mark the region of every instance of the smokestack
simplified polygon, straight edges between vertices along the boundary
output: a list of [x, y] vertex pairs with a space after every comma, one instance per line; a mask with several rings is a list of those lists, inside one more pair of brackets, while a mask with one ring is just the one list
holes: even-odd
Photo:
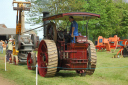
[[[44, 39], [48, 38], [47, 37], [46, 35], [47, 31], [46, 26], [44, 26]], [[50, 16], [49, 15], [49, 12], [43, 12], [43, 18], [46, 17]], [[50, 22], [48, 21], [43, 21], [43, 23], [44, 25]]]

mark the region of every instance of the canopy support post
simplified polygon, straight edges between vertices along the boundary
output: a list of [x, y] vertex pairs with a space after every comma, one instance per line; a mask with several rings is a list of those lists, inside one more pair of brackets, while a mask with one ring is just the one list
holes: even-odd
[[[86, 36], [89, 40], [88, 33], [88, 23], [91, 17], [91, 15], [86, 24]], [[86, 18], [87, 18], [87, 17], [86, 16]]]

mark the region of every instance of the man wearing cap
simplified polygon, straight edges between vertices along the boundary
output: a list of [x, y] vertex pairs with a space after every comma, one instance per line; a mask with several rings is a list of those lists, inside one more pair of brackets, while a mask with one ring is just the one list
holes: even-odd
[[69, 20], [71, 23], [70, 31], [69, 34], [71, 38], [71, 40], [70, 38], [71, 43], [75, 43], [75, 36], [78, 36], [78, 24], [77, 23], [71, 15], [69, 18]]
[[13, 48], [12, 43], [12, 38], [10, 38], [8, 44], [7, 57], [7, 61], [9, 61], [10, 56], [12, 53]]

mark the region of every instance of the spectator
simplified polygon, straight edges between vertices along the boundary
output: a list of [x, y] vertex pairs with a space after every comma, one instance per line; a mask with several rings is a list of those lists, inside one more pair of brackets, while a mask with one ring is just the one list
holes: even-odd
[[12, 43], [12, 39], [10, 37], [8, 44], [7, 57], [7, 61], [9, 61], [10, 56], [12, 53], [13, 48]]
[[7, 45], [7, 40], [5, 40], [5, 44]]
[[0, 50], [2, 54], [3, 52], [3, 43], [1, 39], [0, 44]]

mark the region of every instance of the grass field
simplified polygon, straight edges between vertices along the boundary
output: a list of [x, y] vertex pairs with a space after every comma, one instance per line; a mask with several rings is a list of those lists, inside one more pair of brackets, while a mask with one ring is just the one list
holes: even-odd
[[[38, 78], [38, 85], [128, 85], [128, 58], [111, 58], [113, 55], [117, 53], [117, 50], [115, 53], [101, 52], [97, 52], [97, 68], [94, 74], [91, 76], [79, 77], [81, 76], [75, 73], [77, 72], [73, 71], [63, 71], [63, 70], [58, 73], [57, 73], [55, 77], [48, 78], [44, 78], [39, 75]], [[29, 70], [27, 69], [27, 65], [14, 65], [7, 63], [7, 70], [5, 73], [4, 68], [4, 62], [3, 58], [5, 54], [5, 51], [4, 54], [0, 54], [0, 75], [5, 78], [12, 80], [18, 84], [21, 85], [35, 85], [36, 83], [35, 79], [36, 75], [36, 71]]]

